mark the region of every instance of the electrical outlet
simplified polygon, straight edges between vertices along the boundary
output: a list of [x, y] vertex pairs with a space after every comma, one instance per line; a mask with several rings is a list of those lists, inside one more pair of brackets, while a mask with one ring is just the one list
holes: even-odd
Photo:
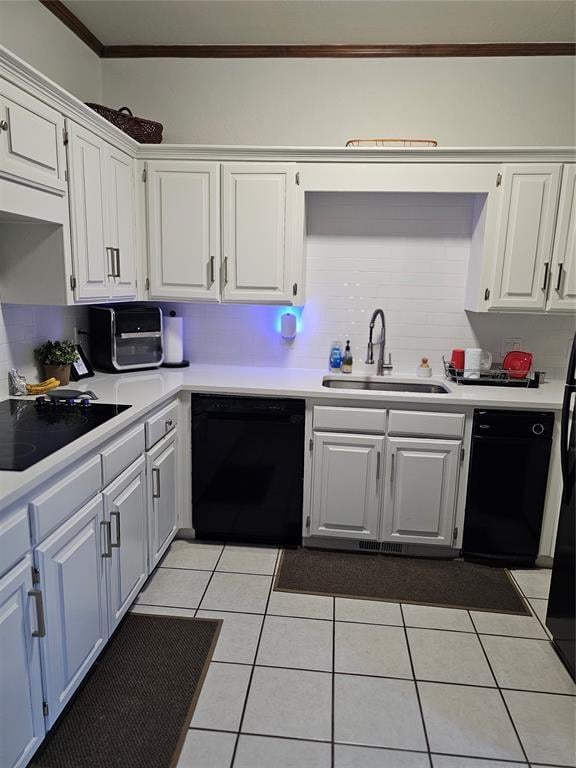
[[524, 342], [523, 338], [517, 337], [511, 338], [502, 338], [501, 343], [501, 355], [503, 359], [508, 352], [519, 350], [523, 349]]

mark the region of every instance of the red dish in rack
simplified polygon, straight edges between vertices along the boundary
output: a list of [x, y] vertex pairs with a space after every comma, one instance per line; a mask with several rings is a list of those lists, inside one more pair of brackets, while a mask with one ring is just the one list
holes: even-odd
[[526, 377], [530, 371], [532, 366], [533, 356], [531, 353], [517, 350], [507, 353], [503, 361], [503, 369], [507, 371], [510, 377], [518, 379]]

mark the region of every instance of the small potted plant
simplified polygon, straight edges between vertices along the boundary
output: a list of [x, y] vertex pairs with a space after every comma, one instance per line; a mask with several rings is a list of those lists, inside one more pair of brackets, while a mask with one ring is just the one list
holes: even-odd
[[53, 377], [59, 380], [61, 385], [68, 385], [70, 378], [70, 372], [71, 364], [75, 362], [78, 358], [76, 347], [72, 341], [68, 340], [62, 341], [47, 341], [43, 344], [34, 350], [37, 359], [43, 365], [44, 371], [44, 375], [48, 378]]

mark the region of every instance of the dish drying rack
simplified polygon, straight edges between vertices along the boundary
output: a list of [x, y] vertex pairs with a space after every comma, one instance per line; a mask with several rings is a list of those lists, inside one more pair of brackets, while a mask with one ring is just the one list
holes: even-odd
[[[442, 359], [445, 376], [447, 380], [463, 385], [479, 385], [502, 386], [521, 388], [538, 388], [540, 383], [540, 372], [536, 371], [529, 371], [524, 377], [520, 378], [511, 376], [509, 371], [498, 365], [493, 365], [489, 370], [467, 369], [457, 369], [448, 361], [443, 356]], [[465, 375], [468, 373], [480, 374], [475, 378], [470, 378]]]

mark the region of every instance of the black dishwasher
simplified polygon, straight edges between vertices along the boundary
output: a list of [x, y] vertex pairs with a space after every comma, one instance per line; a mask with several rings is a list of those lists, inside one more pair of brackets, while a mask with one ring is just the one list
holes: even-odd
[[197, 538], [243, 542], [295, 545], [301, 543], [303, 494], [305, 402], [301, 400], [207, 395], [194, 395], [192, 401], [192, 483], [193, 523]]
[[474, 414], [471, 457], [470, 462], [463, 539], [463, 555], [465, 559], [491, 563], [495, 565], [522, 565], [533, 566], [538, 552], [547, 483], [554, 419], [553, 412], [489, 410], [476, 410]]

